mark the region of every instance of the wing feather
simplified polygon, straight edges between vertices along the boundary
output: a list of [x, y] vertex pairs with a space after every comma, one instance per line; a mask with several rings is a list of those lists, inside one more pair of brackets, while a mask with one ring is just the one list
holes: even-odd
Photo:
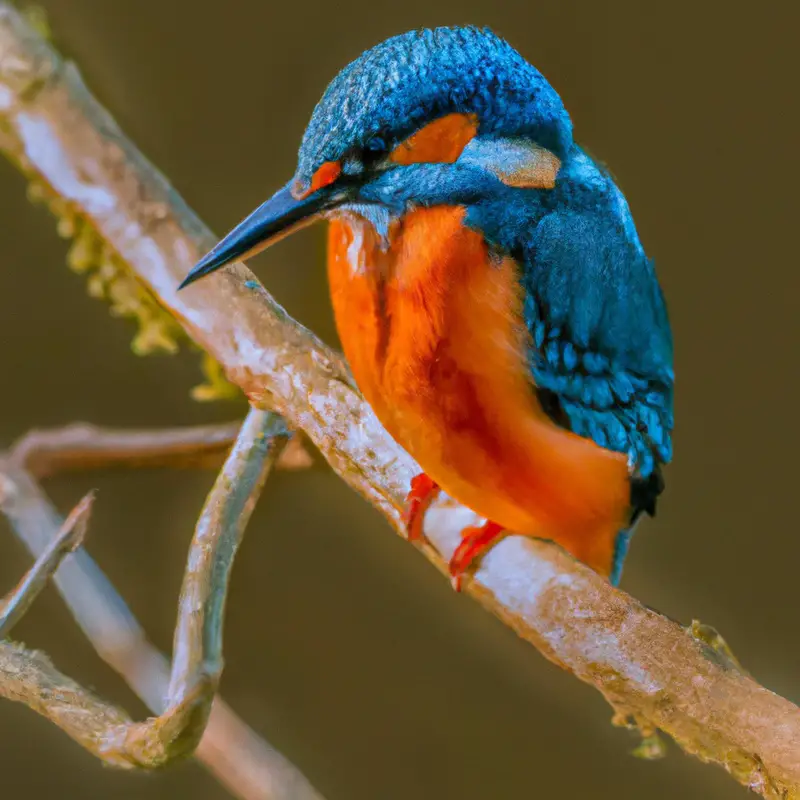
[[641, 509], [650, 511], [661, 485], [659, 466], [672, 460], [673, 400], [672, 341], [665, 303], [653, 269], [637, 242], [632, 242], [625, 227], [610, 215], [588, 211], [552, 211], [540, 220], [524, 253], [525, 321], [532, 339], [530, 366], [537, 390], [547, 398], [544, 407], [561, 424], [604, 447], [628, 455], [633, 477], [632, 497]]

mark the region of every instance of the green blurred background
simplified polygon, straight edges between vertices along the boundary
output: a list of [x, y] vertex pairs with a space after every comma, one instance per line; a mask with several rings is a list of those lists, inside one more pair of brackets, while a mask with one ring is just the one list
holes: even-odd
[[[580, 141], [609, 163], [627, 194], [646, 247], [656, 260], [671, 309], [677, 356], [676, 456], [659, 518], [640, 527], [622, 585], [642, 601], [685, 622], [697, 617], [718, 627], [746, 666], [767, 686], [798, 702], [797, 570], [800, 542], [791, 518], [797, 483], [797, 259], [794, 236], [798, 176], [796, 25], [773, 4], [597, 2], [504, 3], [473, 0], [405, 0], [393, 7], [346, 0], [281, 4], [250, 0], [48, 0], [44, 2], [59, 48], [77, 60], [96, 95], [213, 229], [221, 234], [289, 177], [305, 122], [325, 85], [346, 62], [387, 36], [421, 25], [488, 23], [542, 70], [564, 97]], [[321, 471], [273, 476], [254, 517], [235, 572], [228, 617], [224, 695], [246, 720], [297, 764], [329, 800], [555, 797], [723, 799], [746, 795], [730, 779], [671, 748], [667, 760], [647, 764], [628, 755], [636, 739], [609, 724], [611, 713], [599, 694], [552, 666], [469, 599], [459, 595], [333, 474]], [[130, 353], [131, 325], [110, 319], [105, 305], [86, 296], [85, 282], [65, 269], [65, 248], [45, 211], [26, 202], [24, 180], [4, 161], [0, 166], [0, 201], [3, 212], [0, 276], [0, 442], [7, 443], [31, 427], [81, 420], [120, 426], [154, 426], [228, 419], [243, 412], [239, 404], [198, 405], [187, 396], [199, 376], [196, 356], [137, 359]], [[93, 485], [100, 489], [89, 545], [159, 646], [169, 647], [182, 565], [193, 522], [213, 474], [152, 472], [67, 476], [47, 483], [53, 499], [65, 510]], [[104, 769], [57, 730], [21, 705], [0, 704], [0, 779], [3, 796], [78, 798], [224, 798], [226, 793], [194, 763], [144, 777]], [[324, 280], [322, 226], [285, 241], [255, 262], [265, 282], [288, 310], [330, 342], [336, 341]], [[15, 633], [28, 644], [47, 650], [61, 668], [138, 715], [145, 711], [87, 645], [50, 589]], [[0, 586], [11, 586], [30, 562], [1, 521]]]

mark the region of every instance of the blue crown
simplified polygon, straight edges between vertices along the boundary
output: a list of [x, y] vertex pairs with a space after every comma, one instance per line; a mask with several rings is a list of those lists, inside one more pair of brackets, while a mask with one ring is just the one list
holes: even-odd
[[377, 136], [388, 148], [426, 123], [448, 113], [474, 113], [479, 121], [479, 134], [526, 135], [563, 159], [572, 145], [572, 124], [559, 96], [539, 71], [522, 58], [510, 45], [489, 30], [472, 27], [451, 27], [413, 31], [387, 40], [364, 53], [335, 76], [315, 109], [301, 143], [296, 177], [306, 184], [320, 163], [340, 160], [349, 152], [360, 152]]

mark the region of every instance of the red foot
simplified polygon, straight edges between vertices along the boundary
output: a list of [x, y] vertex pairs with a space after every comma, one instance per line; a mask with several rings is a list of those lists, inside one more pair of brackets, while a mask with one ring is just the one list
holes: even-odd
[[423, 538], [423, 525], [425, 512], [436, 497], [441, 489], [430, 477], [423, 473], [412, 478], [410, 491], [407, 496], [407, 507], [405, 517], [407, 539], [412, 542]]
[[463, 575], [477, 558], [485, 553], [504, 533], [504, 529], [495, 522], [487, 522], [479, 527], [467, 527], [462, 532], [462, 541], [456, 549], [449, 563], [449, 569], [451, 576], [451, 583], [455, 591], [460, 592], [462, 584]]

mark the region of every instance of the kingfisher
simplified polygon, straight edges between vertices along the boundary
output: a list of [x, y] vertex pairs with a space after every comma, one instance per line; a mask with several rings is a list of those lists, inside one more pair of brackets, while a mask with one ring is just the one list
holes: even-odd
[[422, 537], [424, 512], [442, 490], [487, 521], [465, 530], [448, 566], [455, 589], [481, 556], [508, 532], [551, 540], [617, 585], [633, 528], [644, 512], [652, 516], [663, 487], [662, 466], [671, 460], [673, 420], [673, 346], [666, 304], [653, 264], [644, 252], [626, 200], [609, 171], [574, 141], [572, 123], [561, 99], [543, 75], [492, 30], [469, 26], [419, 30], [393, 37], [365, 52], [336, 75], [315, 108], [301, 142], [293, 178], [223, 238], [187, 275], [180, 289], [236, 259], [244, 258], [317, 219], [328, 221], [328, 279], [338, 333], [359, 389], [391, 436], [415, 458], [424, 472], [411, 481], [405, 518], [409, 539]]

